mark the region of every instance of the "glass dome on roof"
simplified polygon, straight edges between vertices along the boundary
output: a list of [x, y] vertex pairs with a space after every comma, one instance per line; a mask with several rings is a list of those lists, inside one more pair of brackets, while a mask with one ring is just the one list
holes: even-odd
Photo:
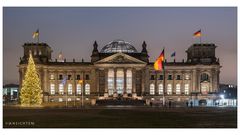
[[129, 53], [138, 53], [136, 49], [128, 42], [126, 42], [123, 40], [115, 40], [110, 42], [102, 48], [100, 52], [103, 53], [114, 53], [118, 52]]

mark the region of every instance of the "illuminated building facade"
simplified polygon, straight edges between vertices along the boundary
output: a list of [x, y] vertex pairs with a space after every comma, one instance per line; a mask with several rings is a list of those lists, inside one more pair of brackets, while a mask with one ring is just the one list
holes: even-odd
[[[24, 56], [20, 58], [19, 71], [20, 87], [25, 74], [27, 65], [26, 66], [30, 49], [33, 54], [34, 60], [38, 69], [43, 91], [44, 102], [58, 102], [80, 100], [84, 93], [84, 98], [91, 99], [97, 99], [102, 98], [109, 99], [118, 97], [129, 98], [138, 98], [163, 101], [162, 100], [177, 102], [185, 102], [194, 98], [207, 100], [216, 98], [213, 95], [219, 90], [219, 80], [220, 68], [219, 59], [215, 57], [215, 44], [192, 44], [187, 50], [187, 59], [180, 62], [170, 62], [164, 61], [165, 69], [165, 77], [162, 71], [155, 71], [153, 68], [153, 62], [149, 62], [149, 55], [147, 49], [147, 45], [145, 41], [142, 44], [142, 48], [141, 52], [137, 51], [134, 46], [129, 43], [122, 40], [115, 40], [105, 45], [99, 52], [96, 40], [93, 45], [93, 50], [91, 56], [91, 61], [87, 62], [82, 61], [78, 62], [73, 59], [71, 62], [67, 61], [63, 58], [63, 54], [61, 53], [58, 59], [53, 60], [51, 56], [52, 50], [48, 44], [44, 43], [26, 43], [23, 45], [24, 51]], [[65, 84], [61, 83], [65, 76], [67, 79]], [[82, 80], [81, 84], [78, 80]]]

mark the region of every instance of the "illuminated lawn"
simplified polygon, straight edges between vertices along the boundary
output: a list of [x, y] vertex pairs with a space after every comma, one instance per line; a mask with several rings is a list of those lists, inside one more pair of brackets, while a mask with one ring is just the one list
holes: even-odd
[[[104, 107], [80, 109], [39, 109], [26, 109], [8, 108], [4, 107], [3, 112], [3, 127], [36, 127], [53, 128], [57, 127], [78, 128], [87, 128], [91, 127], [98, 128], [104, 127], [105, 128], [109, 127], [118, 128], [132, 128], [136, 127], [140, 128], [144, 127], [153, 128], [174, 128], [178, 127], [187, 128], [213, 128], [217, 127], [228, 128], [237, 128], [237, 108], [169, 108], [165, 108], [137, 107], [117, 108], [115, 107], [111, 109]], [[9, 122], [31, 122], [35, 124], [29, 125], [9, 125]]]

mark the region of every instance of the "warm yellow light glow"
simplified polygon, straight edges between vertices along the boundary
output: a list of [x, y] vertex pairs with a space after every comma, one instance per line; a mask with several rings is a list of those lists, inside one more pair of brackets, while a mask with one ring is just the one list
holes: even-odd
[[30, 53], [27, 68], [26, 74], [25, 74], [22, 86], [20, 93], [20, 102], [22, 106], [37, 106], [42, 104], [42, 91], [39, 76], [37, 72], [31, 52]]

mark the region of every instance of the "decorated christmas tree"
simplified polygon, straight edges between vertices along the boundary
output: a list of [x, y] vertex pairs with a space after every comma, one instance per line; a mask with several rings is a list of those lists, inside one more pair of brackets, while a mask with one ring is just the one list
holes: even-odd
[[35, 66], [34, 61], [32, 57], [32, 55], [30, 51], [29, 58], [27, 68], [27, 70], [23, 81], [22, 86], [20, 93], [20, 102], [22, 106], [33, 106], [40, 105], [42, 102], [42, 91], [40, 83], [40, 79]]

